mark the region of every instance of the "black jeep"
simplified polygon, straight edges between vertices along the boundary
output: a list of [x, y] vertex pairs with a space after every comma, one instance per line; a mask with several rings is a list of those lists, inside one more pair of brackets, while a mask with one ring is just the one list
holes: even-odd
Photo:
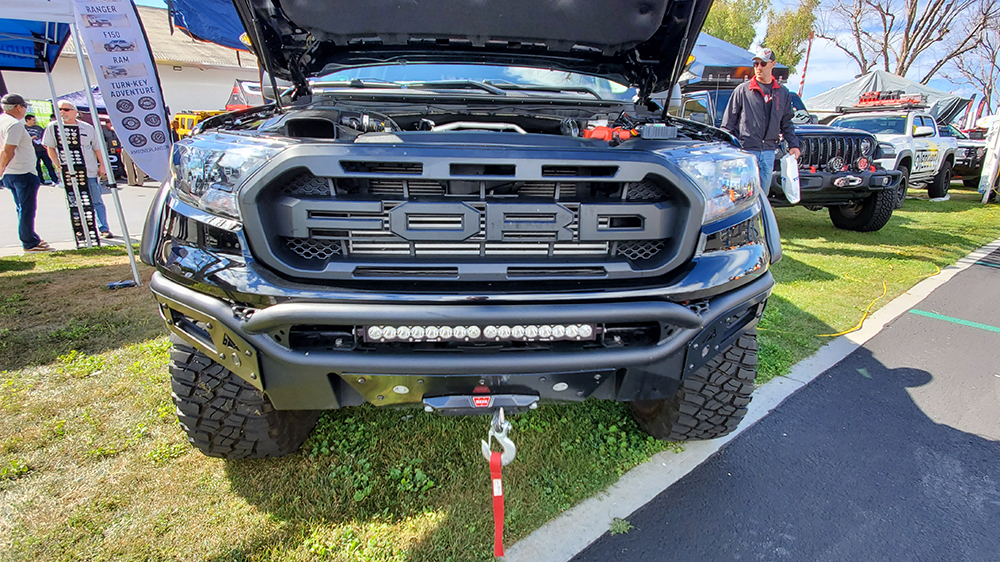
[[[813, 210], [827, 208], [834, 226], [843, 229], [863, 232], [880, 230], [889, 220], [897, 203], [895, 192], [902, 179], [902, 172], [885, 170], [874, 162], [880, 155], [879, 143], [872, 134], [861, 131], [815, 124], [816, 119], [811, 116], [799, 96], [790, 91], [792, 104], [795, 109], [795, 132], [800, 141], [801, 156], [798, 160], [798, 171], [800, 184], [800, 200], [797, 204]], [[743, 79], [731, 80], [728, 76], [743, 76], [747, 73], [732, 72], [717, 80], [700, 80], [696, 86], [682, 87], [683, 96], [676, 112], [684, 117], [721, 126], [722, 116], [734, 88]], [[793, 206], [783, 190], [780, 168], [777, 164], [767, 196], [773, 206]], [[779, 159], [787, 151], [783, 146], [776, 155]], [[705, 86], [716, 86], [706, 90]]]
[[735, 148], [731, 135], [709, 126], [671, 117], [650, 101], [651, 93], [675, 83], [712, 0], [583, 1], [558, 3], [521, 0], [485, 5], [473, 14], [469, 2], [360, 2], [334, 11], [319, 1], [237, 0], [237, 8], [260, 60], [270, 75], [292, 81], [292, 91], [274, 104], [209, 118], [198, 133], [173, 145], [171, 177], [151, 207], [142, 244], [141, 258], [158, 269], [150, 284], [174, 340], [170, 366], [174, 399], [189, 440], [207, 455], [231, 458], [276, 456], [295, 451], [323, 410], [360, 405], [415, 406], [438, 414], [517, 413], [547, 402], [578, 402], [589, 398], [629, 402], [641, 426], [659, 439], [712, 439], [734, 430], [748, 410], [757, 364], [756, 325], [774, 284], [769, 265], [781, 257], [778, 230], [751, 156]]

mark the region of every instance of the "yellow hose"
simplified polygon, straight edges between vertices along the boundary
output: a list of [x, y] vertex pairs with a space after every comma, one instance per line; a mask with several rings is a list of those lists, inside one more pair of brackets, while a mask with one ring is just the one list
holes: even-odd
[[832, 334], [819, 334], [818, 337], [836, 337], [850, 333], [859, 330], [863, 325], [863, 323], [870, 313], [871, 310], [875, 303], [885, 297], [887, 293], [887, 284], [883, 279], [883, 293], [869, 304], [858, 324], [853, 328], [840, 332]]

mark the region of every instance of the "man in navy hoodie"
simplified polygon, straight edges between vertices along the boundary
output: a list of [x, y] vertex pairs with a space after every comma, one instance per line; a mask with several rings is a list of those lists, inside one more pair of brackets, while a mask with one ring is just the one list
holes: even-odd
[[799, 141], [795, 135], [792, 120], [794, 112], [788, 90], [774, 79], [772, 73], [776, 63], [772, 49], [760, 48], [753, 57], [754, 77], [738, 86], [734, 91], [724, 113], [721, 126], [740, 140], [743, 149], [753, 154], [757, 159], [762, 187], [766, 195], [770, 185], [775, 163], [775, 151], [781, 134], [789, 147], [789, 152], [797, 158], [800, 154]]

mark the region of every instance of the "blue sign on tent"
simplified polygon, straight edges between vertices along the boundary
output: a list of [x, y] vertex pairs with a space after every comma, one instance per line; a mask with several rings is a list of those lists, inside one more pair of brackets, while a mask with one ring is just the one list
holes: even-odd
[[239, 38], [244, 32], [244, 27], [231, 0], [169, 0], [168, 4], [173, 17], [173, 24], [192, 37], [199, 40], [211, 42], [234, 49], [248, 51], [248, 47], [241, 42]]
[[65, 23], [49, 23], [38, 21], [7, 19], [0, 19], [0, 71], [4, 70], [38, 72], [45, 72], [45, 61], [51, 69], [65, 44], [70, 32], [70, 26]]

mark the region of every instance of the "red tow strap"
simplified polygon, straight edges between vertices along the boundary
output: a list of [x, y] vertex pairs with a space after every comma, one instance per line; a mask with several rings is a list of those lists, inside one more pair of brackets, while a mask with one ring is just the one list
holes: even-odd
[[503, 489], [501, 475], [501, 469], [502, 465], [500, 452], [492, 452], [490, 462], [490, 466], [493, 496], [493, 508], [495, 528], [494, 556], [500, 557], [504, 556], [503, 543], [504, 507]]

